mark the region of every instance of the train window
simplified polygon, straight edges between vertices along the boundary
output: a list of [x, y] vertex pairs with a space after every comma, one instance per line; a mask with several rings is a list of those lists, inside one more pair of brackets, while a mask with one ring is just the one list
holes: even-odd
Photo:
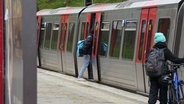
[[128, 59], [133, 60], [135, 45], [136, 31], [137, 26], [137, 22], [135, 21], [127, 21], [126, 23], [124, 36], [122, 52], [122, 58], [124, 59]]
[[141, 33], [140, 40], [138, 41], [140, 41], [139, 45], [138, 58], [140, 61], [142, 58], [142, 53], [143, 49], [144, 35], [146, 31], [146, 20], [143, 20], [142, 23], [141, 29]]
[[166, 38], [166, 40], [168, 40], [168, 36], [170, 29], [170, 19], [168, 18], [161, 18], [160, 20], [159, 18], [158, 28], [158, 32], [162, 32], [165, 36]]
[[98, 53], [102, 56], [107, 56], [107, 52], [108, 48], [107, 45], [108, 47], [109, 35], [109, 29], [110, 23], [108, 22], [103, 22], [102, 25], [101, 30], [100, 41], [100, 45], [99, 52], [101, 53]]
[[59, 42], [60, 42], [59, 45], [59, 50], [61, 51], [65, 50], [66, 37], [67, 27], [67, 23], [61, 23], [61, 30]]
[[122, 32], [122, 21], [120, 20], [116, 20], [118, 21], [113, 21], [112, 26], [111, 40], [110, 51], [109, 56], [113, 57], [117, 57], [118, 58], [119, 57], [120, 49], [121, 42]]
[[44, 38], [45, 34], [44, 36], [46, 25], [46, 23], [42, 23], [41, 26], [40, 34], [40, 38], [39, 42], [40, 40], [39, 44], [40, 43], [39, 47], [42, 48], [43, 48], [43, 44]]
[[81, 31], [80, 40], [83, 40], [84, 38], [84, 33], [85, 35], [84, 31], [85, 33], [86, 22], [83, 22], [82, 24]]
[[47, 23], [46, 26], [46, 33], [45, 37], [44, 48], [49, 49], [50, 47], [50, 41], [51, 35], [52, 23]]
[[59, 24], [55, 24], [54, 23], [53, 28], [52, 32], [53, 30], [52, 36], [51, 49], [56, 50], [57, 48], [57, 42], [59, 30]]
[[103, 22], [101, 27], [101, 31], [109, 31], [110, 25], [110, 23], [108, 22]]
[[67, 47], [67, 51], [72, 52], [73, 40], [74, 33], [75, 25], [74, 23], [69, 23], [69, 31], [68, 36]]

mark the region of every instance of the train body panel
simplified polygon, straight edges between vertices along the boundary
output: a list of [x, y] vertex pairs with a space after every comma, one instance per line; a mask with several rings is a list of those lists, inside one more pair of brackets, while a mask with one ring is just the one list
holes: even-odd
[[[60, 16], [47, 16], [49, 15], [42, 17], [42, 18], [41, 22], [42, 21], [40, 33], [40, 39], [45, 41], [40, 41], [39, 53], [38, 53], [40, 57], [39, 60], [40, 58], [40, 66], [46, 68], [56, 71], [61, 71], [63, 70], [62, 65], [61, 55], [60, 53], [56, 51], [57, 47], [57, 41], [58, 37], [59, 29]], [[49, 34], [53, 33], [52, 34], [52, 35]]]
[[[109, 11], [105, 11], [103, 12], [102, 21], [102, 25], [108, 25], [108, 23], [110, 27], [115, 28], [112, 30], [104, 26], [104, 28], [101, 28], [101, 38], [99, 43], [105, 42], [108, 46], [109, 51], [107, 52], [106, 56], [100, 55], [99, 60], [101, 75], [101, 82], [116, 86], [117, 87], [121, 87], [133, 90], [137, 89], [137, 83], [135, 61], [135, 49], [131, 50], [131, 56], [127, 57], [124, 56], [125, 52], [122, 47], [126, 47], [125, 45], [130, 43], [128, 41], [132, 42], [129, 46], [136, 47], [136, 42], [137, 34], [136, 36], [137, 31], [140, 12], [140, 10], [138, 9], [131, 9], [133, 10], [128, 9], [120, 10], [122, 9], [119, 10]], [[123, 22], [129, 24], [133, 23], [132, 24], [136, 27], [133, 27], [131, 32], [130, 28], [120, 27], [124, 25]], [[126, 35], [130, 35], [130, 33], [134, 34], [130, 37], [133, 37], [127, 41], [124, 40], [128, 39]], [[114, 33], [114, 31], [118, 31], [120, 32], [118, 34]], [[119, 24], [116, 29], [116, 24]], [[120, 30], [128, 30], [126, 31], [119, 31]], [[113, 51], [115, 50], [119, 51], [117, 52]], [[118, 35], [116, 38], [114, 36]], [[114, 46], [112, 45], [110, 44], [114, 44]], [[112, 23], [111, 25], [109, 24]], [[104, 38], [106, 39], [101, 39]]]
[[[67, 33], [66, 38], [72, 28], [69, 24], [74, 22], [75, 28], [72, 33], [73, 38], [69, 39], [74, 41], [71, 46], [73, 51], [67, 51], [66, 46], [64, 47], [58, 52], [60, 42], [64, 42], [64, 45], [71, 44], [68, 40], [63, 40], [61, 41], [59, 36], [57, 43], [57, 51], [61, 56], [56, 59], [61, 64], [62, 72], [72, 75], [77, 76], [83, 63], [83, 57], [76, 57], [76, 50], [77, 42], [86, 38], [91, 28], [94, 32], [92, 51], [92, 57], [91, 62], [87, 70], [84, 75], [85, 78], [92, 78], [96, 81], [114, 86], [131, 90], [138, 92], [145, 93], [149, 93], [148, 77], [145, 72], [144, 67], [146, 56], [154, 44], [154, 32], [163, 32], [166, 37], [168, 48], [174, 52], [182, 58], [184, 47], [181, 45], [184, 38], [183, 19], [183, 1], [179, 0], [164, 0], [160, 1], [156, 0], [149, 1], [139, 0], [130, 0], [125, 2], [108, 4], [96, 4], [89, 6], [85, 8], [76, 9], [76, 11], [72, 13], [72, 9], [67, 8], [61, 8], [54, 10], [47, 10], [39, 11], [36, 15], [43, 16], [48, 15], [48, 11], [52, 14], [49, 16], [60, 15], [60, 29], [57, 34], [62, 34], [62, 26], [65, 25], [61, 24], [66, 22], [62, 16], [68, 16], [67, 22], [68, 26], [66, 33]], [[62, 11], [68, 11], [65, 13]], [[177, 22], [181, 20], [181, 23]], [[177, 28], [181, 25], [181, 28]], [[183, 77], [182, 74], [179, 76]], [[176, 40], [180, 39], [180, 41]]]
[[53, 70], [54, 71], [58, 71], [62, 72], [63, 67], [62, 69], [61, 65], [62, 67], [61, 62], [61, 54], [56, 53], [58, 52], [46, 50], [40, 49], [40, 53], [42, 53], [40, 55], [41, 67]]

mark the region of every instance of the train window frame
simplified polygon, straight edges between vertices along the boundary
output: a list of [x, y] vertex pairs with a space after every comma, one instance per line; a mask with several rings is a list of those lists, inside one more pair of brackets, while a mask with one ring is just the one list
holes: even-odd
[[[126, 22], [124, 24], [123, 38], [122, 47], [121, 58], [124, 60], [129, 60], [133, 61], [135, 57], [136, 40], [137, 28], [138, 21], [134, 19], [135, 20], [126, 20]], [[134, 36], [133, 37], [133, 38], [128, 35], [131, 35], [132, 36], [132, 31]], [[133, 47], [129, 48], [130, 44], [132, 44], [131, 46]], [[133, 24], [133, 25], [130, 24], [134, 23]], [[128, 51], [130, 52], [125, 52]], [[130, 31], [131, 33], [129, 33]], [[131, 39], [131, 43], [130, 41]], [[126, 41], [127, 40], [129, 41]]]
[[141, 25], [142, 23], [141, 27], [141, 31], [140, 38], [138, 46], [139, 46], [138, 49], [138, 60], [142, 60], [143, 56], [142, 58], [143, 54], [144, 46], [144, 41], [146, 29], [146, 25], [147, 21], [144, 19], [140, 22], [142, 22]]
[[[51, 47], [50, 45], [51, 50], [57, 50], [57, 45], [58, 41], [59, 33], [60, 24], [58, 23], [54, 23], [52, 27], [52, 31], [51, 42]], [[55, 31], [57, 31], [56, 35], [55, 32]], [[56, 37], [54, 36], [57, 35]], [[55, 38], [54, 39], [54, 37], [55, 37]]]
[[[120, 54], [121, 50], [120, 52], [121, 44], [122, 40], [123, 32], [122, 20], [118, 19], [116, 20], [113, 20], [112, 23], [110, 37], [110, 41], [109, 54], [108, 52], [109, 57], [114, 58], [120, 59], [118, 58], [120, 58]], [[116, 38], [114, 46], [112, 46], [112, 40], [113, 42], [112, 37], [112, 36], [115, 32], [116, 34], [116, 30], [121, 30], [119, 31], [120, 33], [117, 32], [118, 36], [117, 37], [119, 36], [119, 38]], [[118, 43], [117, 39], [119, 39], [119, 46], [116, 46], [117, 45], [118, 45], [117, 41]], [[117, 24], [116, 22], [115, 24], [115, 21], [118, 22]], [[121, 23], [121, 24], [118, 25], [118, 24], [119, 23]], [[114, 32], [113, 30], [114, 28]]]
[[102, 22], [101, 25], [101, 31], [109, 31], [110, 29], [110, 22]]
[[[158, 19], [158, 26], [157, 25], [158, 29], [157, 27], [157, 32], [162, 32], [166, 38], [167, 41], [169, 38], [169, 34], [171, 30], [170, 31], [171, 23], [171, 18], [169, 17], [162, 17]], [[160, 29], [160, 25], [159, 25], [160, 23], [161, 25], [160, 20], [164, 20], [162, 19], [168, 19], [169, 21], [169, 26], [168, 24], [165, 26], [168, 26], [167, 35], [166, 32], [161, 31]]]
[[[46, 23], [46, 30], [45, 30], [46, 32], [45, 32], [45, 36], [44, 36], [44, 44], [43, 47], [44, 47], [44, 49], [50, 49], [50, 43], [51, 43], [51, 35], [52, 35], [52, 23], [51, 22], [48, 22]], [[51, 27], [49, 28], [49, 24]], [[48, 35], [50, 31], [50, 35]], [[47, 31], [47, 29], [49, 30]], [[47, 40], [47, 38], [49, 39]], [[48, 36], [48, 37], [47, 37]], [[47, 42], [48, 41], [48, 42]]]
[[51, 30], [59, 30], [60, 26], [60, 24], [58, 23], [54, 23], [52, 28], [54, 28]]
[[47, 23], [45, 22], [46, 23], [42, 23], [41, 26], [41, 30], [45, 30], [46, 26]]

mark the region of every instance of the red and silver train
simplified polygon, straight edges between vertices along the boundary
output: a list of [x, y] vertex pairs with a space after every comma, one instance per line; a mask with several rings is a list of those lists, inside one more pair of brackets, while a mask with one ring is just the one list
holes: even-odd
[[[85, 7], [66, 7], [55, 9], [46, 9], [37, 12], [38, 24], [37, 48], [38, 50], [38, 66], [44, 68], [73, 76], [77, 76], [83, 63], [83, 57], [77, 57], [76, 52], [77, 42], [80, 40], [85, 39], [91, 28], [93, 28], [95, 37], [94, 39], [96, 43], [93, 43], [92, 54], [92, 65], [88, 69], [92, 69], [94, 80], [105, 84], [141, 93], [148, 93], [149, 91], [148, 78], [145, 73], [144, 66], [146, 55], [152, 47], [154, 43], [153, 40], [155, 32], [163, 32], [166, 37], [168, 46], [177, 56], [182, 57], [184, 56], [184, 46], [181, 41], [184, 41], [184, 0], [131, 0], [125, 2], [105, 4], [95, 4]], [[104, 54], [102, 47], [103, 42], [104, 43], [108, 44], [107, 53]], [[88, 70], [83, 77], [87, 78], [90, 74], [90, 70]], [[180, 77], [184, 78], [184, 72], [180, 70]]]

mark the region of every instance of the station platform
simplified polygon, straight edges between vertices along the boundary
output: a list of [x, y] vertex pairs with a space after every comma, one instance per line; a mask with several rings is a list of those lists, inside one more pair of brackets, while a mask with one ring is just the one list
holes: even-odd
[[38, 68], [37, 75], [38, 82], [37, 87], [37, 98], [38, 103], [36, 104], [147, 104], [148, 99], [149, 98], [144, 96], [119, 89], [105, 85], [85, 80], [83, 81], [77, 80], [77, 78], [63, 74], [42, 69]]

